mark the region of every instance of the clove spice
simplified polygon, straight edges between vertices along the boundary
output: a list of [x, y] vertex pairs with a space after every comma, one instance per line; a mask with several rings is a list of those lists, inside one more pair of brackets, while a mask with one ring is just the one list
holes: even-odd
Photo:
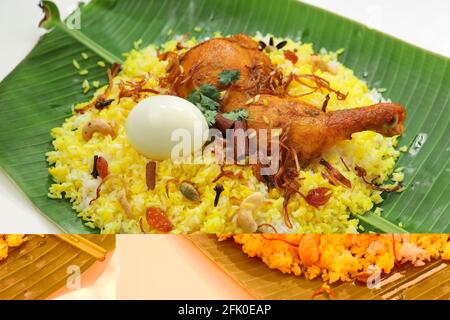
[[224, 188], [222, 184], [217, 184], [214, 188], [214, 190], [216, 193], [214, 201], [214, 206], [215, 208], [218, 204], [219, 199], [221, 194], [224, 190]]

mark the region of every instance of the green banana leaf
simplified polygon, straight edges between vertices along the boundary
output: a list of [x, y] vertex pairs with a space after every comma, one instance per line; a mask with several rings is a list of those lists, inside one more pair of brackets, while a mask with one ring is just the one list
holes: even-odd
[[[82, 225], [67, 201], [47, 199], [47, 190], [51, 182], [44, 154], [51, 149], [50, 129], [58, 126], [70, 115], [72, 104], [89, 99], [80, 90], [84, 79], [106, 81], [105, 71], [97, 67], [96, 62], [101, 59], [110, 62], [121, 59], [121, 54], [131, 49], [135, 40], [142, 39], [144, 44], [165, 42], [171, 29], [175, 35], [190, 32], [201, 38], [219, 30], [222, 34], [268, 32], [278, 36], [301, 37], [304, 42], [313, 42], [317, 51], [322, 47], [332, 50], [346, 48], [340, 60], [355, 71], [358, 76], [365, 78], [370, 86], [387, 88], [385, 96], [407, 107], [406, 130], [399, 144], [411, 146], [410, 152], [401, 156], [398, 166], [405, 167], [405, 192], [385, 195], [383, 219], [371, 213], [359, 217], [367, 230], [387, 232], [420, 232], [429, 233], [450, 232], [450, 177], [449, 162], [450, 82], [449, 59], [426, 51], [326, 11], [292, 0], [281, 1], [269, 0], [218, 0], [178, 1], [138, 0], [132, 1], [94, 0], [79, 10], [80, 30], [68, 29], [65, 23], [59, 22], [54, 5], [45, 1], [50, 16], [42, 26], [54, 29], [43, 36], [29, 55], [0, 85], [0, 165], [40, 210], [65, 232], [76, 233], [94, 232]], [[73, 59], [79, 59], [82, 52], [87, 52], [91, 58], [81, 63], [90, 71], [85, 77], [79, 76], [72, 64]], [[201, 27], [201, 32], [194, 32], [194, 27]]]

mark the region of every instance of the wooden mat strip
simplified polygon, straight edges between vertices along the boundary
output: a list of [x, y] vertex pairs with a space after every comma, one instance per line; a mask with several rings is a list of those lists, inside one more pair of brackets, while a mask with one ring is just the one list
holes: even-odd
[[95, 248], [94, 257], [92, 254], [80, 249], [61, 239], [55, 236], [50, 235], [42, 237], [34, 235], [28, 235], [29, 241], [11, 251], [9, 257], [0, 263], [0, 299], [44, 299], [64, 286], [69, 276], [68, 269], [69, 266], [78, 266], [81, 272], [85, 271], [94, 263], [98, 260], [96, 255], [100, 252], [113, 250], [115, 246], [115, 235], [83, 235], [83, 246], [90, 248]]

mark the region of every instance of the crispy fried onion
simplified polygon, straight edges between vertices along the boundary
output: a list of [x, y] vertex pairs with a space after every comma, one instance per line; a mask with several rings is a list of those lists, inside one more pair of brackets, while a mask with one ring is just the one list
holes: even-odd
[[276, 228], [271, 224], [267, 223], [262, 223], [264, 224], [261, 224], [257, 226], [257, 230], [260, 231], [261, 228], [269, 228], [277, 234], [278, 232]]
[[83, 113], [89, 109], [93, 107], [97, 107], [97, 108], [101, 109], [107, 106], [112, 103], [113, 99], [108, 99], [109, 94], [110, 95], [113, 85], [113, 78], [119, 73], [121, 69], [121, 65], [118, 63], [113, 63], [113, 65], [109, 68], [107, 72], [108, 80], [108, 85], [104, 92], [96, 97], [95, 99], [88, 104], [82, 108], [74, 110], [78, 113]]
[[[288, 228], [293, 228], [292, 221], [291, 223], [287, 207], [289, 201], [295, 194], [299, 193], [299, 187], [300, 187], [298, 175], [299, 175], [299, 170], [296, 165], [298, 161], [296, 153], [294, 149], [290, 148], [285, 144], [288, 137], [289, 125], [283, 131], [279, 139], [280, 149], [280, 154], [278, 171], [273, 175], [262, 175], [261, 172], [262, 167], [259, 162], [252, 166], [253, 173], [258, 180], [264, 182], [270, 188], [276, 187], [284, 191], [283, 214], [285, 223]], [[270, 145], [271, 145], [277, 142], [272, 141]]]
[[[261, 174], [261, 170], [262, 166], [259, 162], [252, 166], [253, 173], [258, 180], [263, 182], [270, 188], [276, 187], [284, 191], [283, 214], [285, 223], [288, 228], [293, 228], [288, 211], [288, 204], [290, 199], [296, 194], [300, 195], [308, 204], [316, 208], [326, 204], [332, 196], [331, 189], [324, 187], [320, 187], [310, 190], [305, 196], [300, 190], [300, 185], [299, 181], [304, 178], [299, 178], [300, 166], [296, 151], [292, 148], [289, 148], [286, 143], [288, 137], [289, 125], [284, 129], [279, 141], [280, 147], [280, 153], [279, 168], [276, 174], [270, 176]], [[351, 182], [346, 178], [336, 169], [323, 159], [319, 162], [326, 167], [327, 173], [323, 172], [322, 176], [328, 180], [333, 185], [342, 184], [346, 187], [351, 188]], [[277, 142], [272, 141], [270, 145]]]
[[[306, 74], [300, 75], [290, 74], [293, 76], [293, 80], [298, 82], [299, 83], [312, 89], [311, 93], [318, 91], [322, 91], [324, 89], [329, 92], [331, 92], [335, 94], [338, 100], [344, 100], [346, 99], [348, 94], [345, 94], [337, 90], [333, 89], [330, 85], [329, 81], [316, 75], [312, 74]], [[309, 82], [305, 82], [305, 80], [309, 80]], [[304, 95], [306, 94], [301, 94]]]
[[321, 287], [313, 292], [311, 298], [312, 299], [314, 300], [317, 296], [323, 294], [327, 294], [329, 299], [332, 299], [336, 297], [336, 294], [328, 284], [324, 283]]
[[[295, 242], [292, 242], [288, 240], [286, 240], [286, 235], [282, 234], [278, 235], [274, 234], [270, 235], [271, 234], [261, 234], [260, 236], [263, 238], [267, 241], [280, 241], [285, 243], [289, 245], [297, 248], [299, 247], [299, 243], [302, 237], [302, 235], [296, 236]], [[297, 243], [297, 239], [298, 237], [298, 241]]]
[[126, 181], [120, 176], [116, 174], [108, 174], [102, 181], [97, 188], [96, 197], [90, 201], [90, 205], [100, 197], [103, 187], [108, 181], [115, 180], [120, 182], [121, 188], [116, 191], [116, 195], [117, 199], [124, 210], [128, 218], [132, 219], [133, 217], [132, 213], [132, 209], [128, 199], [129, 199], [128, 194], [128, 187]]
[[337, 185], [338, 182], [347, 188], [351, 189], [352, 187], [351, 181], [341, 174], [340, 172], [324, 159], [320, 159], [320, 164], [324, 166], [327, 172], [327, 175], [325, 175], [332, 185]]
[[221, 164], [220, 168], [220, 172], [216, 178], [212, 181], [214, 183], [218, 181], [223, 177], [226, 177], [232, 179], [243, 179], [243, 176], [241, 172], [237, 173], [237, 174], [235, 173], [231, 170], [224, 170], [225, 164]]
[[270, 89], [271, 92], [276, 93], [277, 89], [281, 83], [283, 76], [280, 70], [276, 69], [271, 70], [270, 75], [271, 76], [267, 76], [267, 72], [264, 70], [265, 66], [263, 63], [253, 63], [250, 65], [246, 66], [251, 80], [247, 87], [243, 88], [250, 96], [254, 96], [258, 94], [263, 93]]
[[167, 179], [165, 186], [165, 190], [167, 198], [171, 197], [169, 195], [170, 184], [173, 183], [178, 183], [178, 179], [173, 178], [168, 180]]
[[167, 61], [168, 63], [166, 67], [166, 74], [160, 81], [160, 86], [166, 88], [175, 87], [176, 83], [179, 81], [182, 74], [182, 70], [180, 65], [179, 56], [176, 52], [170, 51], [162, 53], [158, 53], [159, 60], [163, 61]]
[[[345, 100], [348, 94], [344, 94], [338, 90], [332, 88], [328, 80], [313, 74], [294, 74], [292, 73], [285, 77], [282, 76], [281, 72], [276, 72], [273, 76], [272, 83], [276, 85], [272, 89], [274, 93], [281, 96], [302, 97], [313, 93], [318, 91], [323, 92], [323, 91], [330, 92], [334, 93], [338, 100]], [[290, 95], [288, 92], [288, 88], [292, 81], [295, 81], [311, 89], [311, 91], [298, 95]]]
[[355, 169], [358, 176], [371, 188], [378, 191], [385, 192], [393, 192], [397, 191], [402, 188], [402, 184], [400, 183], [390, 187], [385, 187], [377, 185], [376, 185], [372, 183], [366, 179], [367, 173], [367, 171], [363, 168], [357, 165], [355, 165]]
[[141, 95], [150, 93], [155, 94], [159, 94], [160, 92], [154, 89], [148, 88], [144, 88], [144, 87], [146, 83], [146, 79], [144, 77], [144, 79], [137, 81], [121, 81], [119, 84], [119, 101], [123, 98], [130, 98], [137, 102], [141, 99]]
[[321, 109], [322, 112], [326, 112], [326, 109], [328, 105], [328, 103], [330, 99], [330, 96], [331, 95], [327, 94], [323, 102]]

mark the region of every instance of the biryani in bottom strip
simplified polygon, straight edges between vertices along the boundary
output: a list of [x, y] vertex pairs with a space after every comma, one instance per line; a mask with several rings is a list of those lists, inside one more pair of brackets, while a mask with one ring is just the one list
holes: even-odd
[[431, 261], [440, 259], [445, 260], [450, 260], [450, 234], [391, 234], [387, 235], [371, 234], [345, 235], [336, 234], [330, 235], [309, 234], [301, 235], [245, 234], [237, 235], [219, 235], [219, 240], [225, 240], [231, 238], [237, 243], [241, 245], [242, 251], [250, 257], [259, 257], [270, 269], [276, 269], [284, 273], [311, 279], [319, 278], [326, 282], [331, 283], [339, 281], [352, 281], [356, 280], [366, 282], [368, 278], [376, 273], [383, 274], [390, 274], [396, 266], [409, 263], [413, 266], [422, 266]]

